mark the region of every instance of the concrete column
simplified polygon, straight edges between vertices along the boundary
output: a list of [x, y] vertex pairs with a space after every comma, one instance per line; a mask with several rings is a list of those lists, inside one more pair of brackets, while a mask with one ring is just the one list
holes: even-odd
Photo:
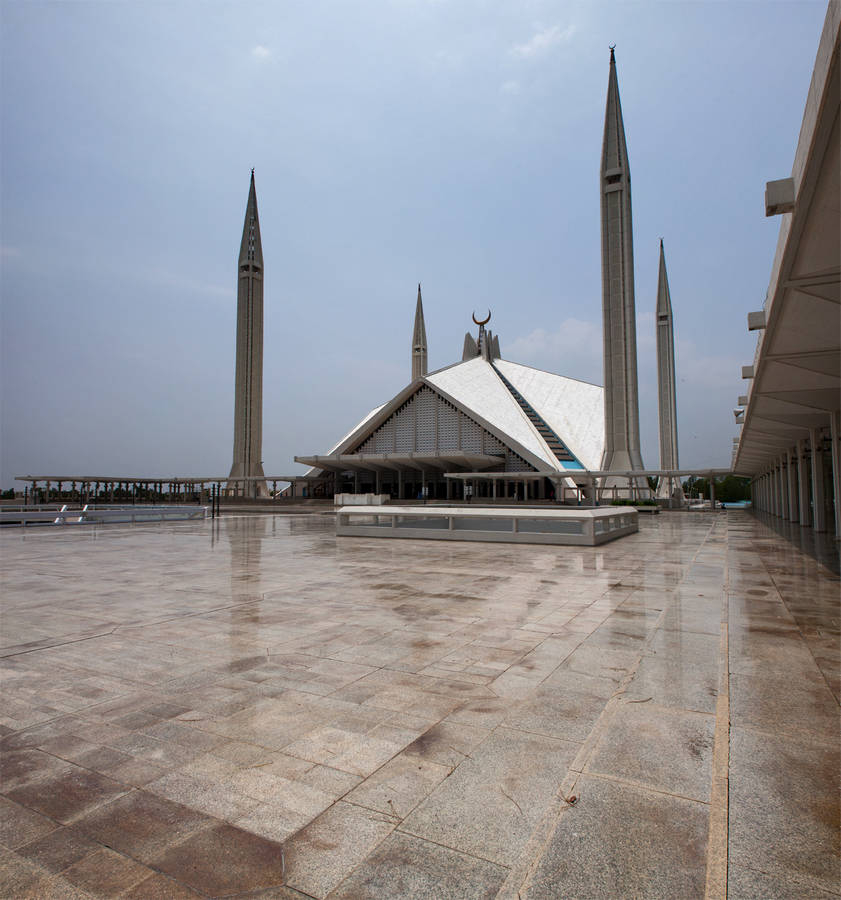
[[781, 456], [779, 464], [778, 477], [780, 497], [780, 517], [784, 519], [788, 519], [788, 501], [787, 478], [785, 457]]
[[709, 478], [710, 493], [711, 511], [715, 511], [715, 504], [716, 500], [715, 495], [715, 477], [711, 472]]
[[813, 530], [821, 532], [826, 531], [826, 520], [824, 503], [823, 467], [820, 434], [820, 430], [813, 427], [810, 431], [811, 466], [811, 478], [813, 523]]
[[831, 440], [833, 485], [835, 532], [836, 539], [841, 539], [841, 411], [834, 411], [831, 416]]
[[796, 480], [796, 473], [794, 463], [794, 455], [791, 449], [786, 453], [787, 473], [787, 484], [789, 520], [795, 522], [799, 522], [799, 512], [797, 503]]
[[780, 474], [778, 464], [775, 462], [772, 472], [772, 478], [774, 497], [774, 507], [773, 514], [779, 517], [781, 514], [782, 505], [780, 487]]
[[805, 440], [800, 439], [797, 444], [796, 452], [797, 454], [797, 476], [799, 521], [801, 526], [809, 526], [810, 522], [808, 490], [808, 481], [806, 467], [806, 461]]

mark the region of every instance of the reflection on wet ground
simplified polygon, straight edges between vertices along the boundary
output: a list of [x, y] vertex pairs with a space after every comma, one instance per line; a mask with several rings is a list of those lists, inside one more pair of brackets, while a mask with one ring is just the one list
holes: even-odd
[[253, 897], [697, 897], [809, 896], [836, 897], [839, 883], [838, 735], [841, 659], [838, 574], [746, 511], [641, 516], [640, 533], [598, 548], [336, 539], [326, 516], [246, 516], [180, 524], [3, 533], [2, 715], [1, 896]]

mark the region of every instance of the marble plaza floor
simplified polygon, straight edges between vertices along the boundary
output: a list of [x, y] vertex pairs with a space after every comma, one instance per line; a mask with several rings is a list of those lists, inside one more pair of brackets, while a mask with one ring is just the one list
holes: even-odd
[[201, 523], [11, 530], [0, 532], [3, 577], [0, 841], [0, 897], [515, 898], [692, 898], [839, 897], [839, 857], [839, 577], [744, 511], [641, 515], [640, 533], [594, 548], [335, 538], [332, 516], [242, 516]]

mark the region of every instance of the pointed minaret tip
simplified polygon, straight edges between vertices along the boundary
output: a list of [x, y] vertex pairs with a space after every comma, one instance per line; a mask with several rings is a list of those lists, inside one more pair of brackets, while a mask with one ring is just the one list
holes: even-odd
[[252, 261], [262, 267], [262, 251], [254, 172], [254, 168], [251, 168], [250, 182], [240, 252], [240, 262]]
[[616, 44], [609, 46], [610, 54], [610, 62], [611, 64], [615, 64], [615, 53], [614, 53]]
[[421, 287], [419, 282], [413, 333], [411, 360], [412, 364], [412, 380], [425, 376], [427, 372], [427, 342], [422, 304]]

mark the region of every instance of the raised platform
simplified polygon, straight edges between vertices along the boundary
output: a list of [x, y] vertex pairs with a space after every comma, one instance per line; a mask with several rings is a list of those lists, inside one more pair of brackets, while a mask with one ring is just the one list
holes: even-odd
[[151, 505], [103, 506], [86, 505], [81, 508], [64, 505], [60, 508], [38, 507], [22, 507], [0, 510], [0, 526], [20, 526], [24, 527], [33, 525], [134, 524], [207, 518], [208, 507], [182, 504], [170, 505]]
[[601, 544], [638, 531], [638, 513], [632, 508], [565, 509], [561, 508], [544, 509], [507, 507], [482, 508], [425, 506], [416, 507], [400, 506], [344, 506], [337, 511], [336, 532], [338, 536], [378, 537], [470, 541], [581, 545], [592, 546]]

